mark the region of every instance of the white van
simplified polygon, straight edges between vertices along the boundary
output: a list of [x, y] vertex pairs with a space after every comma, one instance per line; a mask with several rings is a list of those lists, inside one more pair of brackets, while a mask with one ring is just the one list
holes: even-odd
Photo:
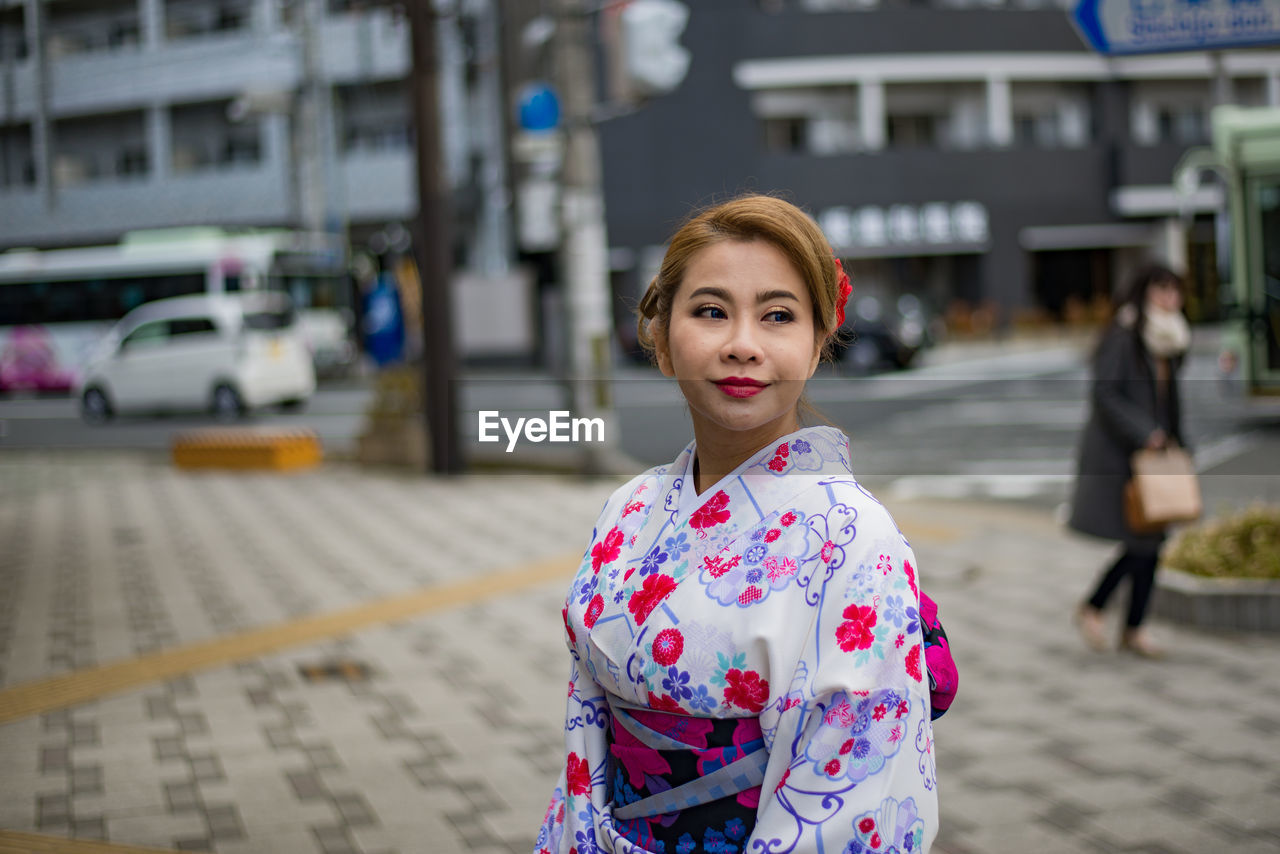
[[97, 424], [117, 413], [170, 410], [205, 410], [224, 420], [239, 417], [254, 408], [275, 405], [288, 409], [302, 407], [315, 390], [315, 372], [288, 296], [278, 292], [250, 292], [242, 293], [186, 296], [159, 300], [139, 306], [120, 320], [101, 342], [83, 372], [78, 391], [83, 418]]

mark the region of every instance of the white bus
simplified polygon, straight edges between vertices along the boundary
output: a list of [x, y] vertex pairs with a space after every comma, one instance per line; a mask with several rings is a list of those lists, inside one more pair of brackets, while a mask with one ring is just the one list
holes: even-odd
[[43, 250], [16, 249], [0, 252], [0, 358], [18, 333], [29, 335], [33, 329], [41, 329], [52, 345], [60, 372], [76, 374], [106, 331], [130, 310], [146, 302], [179, 295], [257, 290], [287, 291], [293, 300], [319, 375], [341, 372], [355, 362], [353, 293], [344, 245], [335, 238], [286, 230], [233, 231], [214, 228], [177, 228], [129, 232], [115, 245]]

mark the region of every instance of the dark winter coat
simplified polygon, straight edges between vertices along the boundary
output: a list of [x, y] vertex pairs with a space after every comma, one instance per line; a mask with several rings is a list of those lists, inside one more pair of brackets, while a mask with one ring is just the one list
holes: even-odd
[[1083, 533], [1123, 542], [1130, 550], [1151, 553], [1158, 552], [1165, 535], [1136, 535], [1126, 526], [1123, 507], [1123, 489], [1130, 476], [1131, 454], [1144, 447], [1151, 433], [1158, 427], [1183, 446], [1177, 378], [1181, 359], [1171, 359], [1167, 399], [1158, 404], [1154, 362], [1135, 330], [1114, 324], [1105, 332], [1094, 358], [1090, 415], [1082, 437], [1070, 527]]

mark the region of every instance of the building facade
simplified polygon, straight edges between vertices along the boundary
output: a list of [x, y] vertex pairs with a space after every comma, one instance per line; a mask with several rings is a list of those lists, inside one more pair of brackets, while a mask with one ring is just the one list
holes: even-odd
[[[0, 248], [112, 242], [131, 229], [189, 225], [266, 226], [349, 229], [358, 236], [415, 215], [416, 183], [409, 79], [411, 63], [408, 23], [394, 5], [332, 0], [0, 0]], [[459, 196], [479, 209], [499, 168], [483, 168], [502, 152], [501, 116], [481, 98], [476, 75], [467, 73], [465, 51], [473, 51], [486, 21], [449, 15], [438, 25], [442, 114], [454, 117], [441, 128], [448, 175]]]
[[1270, 49], [1107, 58], [1091, 51], [1072, 27], [1067, 9], [1044, 0], [933, 0], [699, 0], [682, 39], [694, 60], [680, 89], [602, 126], [610, 238], [617, 287], [634, 301], [652, 275], [665, 238], [692, 208], [746, 190], [784, 193], [815, 215], [854, 277], [855, 287], [886, 295], [917, 294], [964, 326], [1094, 316], [1132, 268], [1152, 256], [1188, 270], [1194, 285], [1193, 315], [1211, 317], [1217, 305], [1212, 216], [1222, 196], [1213, 185], [1180, 202], [1172, 185], [1173, 170], [1187, 148], [1209, 143], [1209, 112], [1214, 103], [1280, 104], [1280, 51]]

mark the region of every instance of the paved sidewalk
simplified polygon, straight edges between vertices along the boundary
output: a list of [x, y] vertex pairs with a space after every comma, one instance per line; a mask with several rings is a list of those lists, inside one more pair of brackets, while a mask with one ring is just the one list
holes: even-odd
[[[154, 457], [107, 454], [0, 454], [0, 699], [31, 681], [433, 588], [457, 591], [476, 578], [493, 578], [492, 588], [461, 596], [448, 607], [190, 673], [0, 724], [0, 848], [7, 831], [182, 850], [275, 854], [527, 852], [562, 758], [560, 725], [567, 663], [561, 639], [562, 579], [514, 590], [502, 571], [563, 556], [569, 570], [612, 483], [563, 477], [499, 475], [444, 481], [333, 466], [295, 475], [180, 473]], [[1173, 654], [1164, 663], [1088, 653], [1074, 635], [1067, 616], [1109, 554], [1105, 547], [1065, 534], [1041, 508], [917, 499], [890, 505], [917, 550], [924, 583], [939, 604], [961, 668], [961, 697], [936, 727], [943, 824], [936, 850], [945, 854], [1091, 852], [1276, 852], [1280, 845], [1280, 636], [1208, 634], [1158, 625]]]

